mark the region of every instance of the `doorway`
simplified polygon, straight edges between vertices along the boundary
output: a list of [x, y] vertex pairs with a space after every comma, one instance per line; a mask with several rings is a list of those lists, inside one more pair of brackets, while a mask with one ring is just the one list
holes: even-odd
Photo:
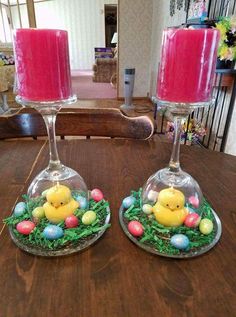
[[104, 7], [105, 23], [105, 39], [106, 47], [116, 47], [116, 43], [114, 41], [112, 44], [112, 40], [115, 32], [116, 34], [117, 30], [117, 6], [116, 4], [112, 4], [106, 5], [105, 3]]

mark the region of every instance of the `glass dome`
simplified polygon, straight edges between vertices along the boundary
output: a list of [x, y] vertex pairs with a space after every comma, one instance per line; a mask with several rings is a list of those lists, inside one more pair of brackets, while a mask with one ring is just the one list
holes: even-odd
[[88, 201], [88, 192], [87, 187], [82, 177], [74, 170], [61, 164], [60, 163], [60, 168], [53, 169], [50, 166], [39, 173], [32, 182], [29, 187], [27, 193], [30, 198], [35, 198], [40, 196], [53, 186], [62, 185], [66, 186], [70, 189], [72, 193], [85, 197]]
[[180, 169], [176, 172], [171, 171], [170, 168], [165, 168], [160, 170], [149, 178], [143, 187], [142, 194], [142, 205], [151, 205], [156, 219], [161, 225], [174, 227], [182, 225], [186, 217], [186, 215], [193, 212], [201, 215], [203, 200], [203, 196], [200, 188], [197, 182], [187, 173]]

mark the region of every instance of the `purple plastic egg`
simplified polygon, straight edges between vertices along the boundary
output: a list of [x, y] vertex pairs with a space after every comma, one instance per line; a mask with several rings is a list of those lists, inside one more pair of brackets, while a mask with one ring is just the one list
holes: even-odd
[[92, 199], [93, 199], [97, 202], [103, 199], [104, 197], [104, 196], [101, 190], [96, 188], [91, 191], [91, 195]]
[[138, 237], [143, 235], [144, 230], [142, 224], [140, 222], [133, 220], [134, 221], [130, 221], [128, 225], [128, 230], [133, 236]]
[[190, 228], [193, 228], [198, 226], [200, 222], [201, 218], [197, 213], [194, 212], [189, 214], [186, 216], [184, 223], [185, 225], [186, 226]]
[[20, 233], [24, 235], [28, 235], [32, 232], [35, 227], [35, 224], [31, 221], [25, 220], [20, 222], [19, 222], [16, 227], [16, 230]]
[[77, 227], [79, 223], [78, 218], [74, 215], [70, 215], [72, 216], [68, 216], [65, 220], [65, 224], [67, 228], [73, 228]]

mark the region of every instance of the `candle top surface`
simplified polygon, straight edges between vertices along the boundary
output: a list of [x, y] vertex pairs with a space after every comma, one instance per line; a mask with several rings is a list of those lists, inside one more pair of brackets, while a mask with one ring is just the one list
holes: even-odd
[[187, 31], [201, 32], [205, 31], [210, 32], [216, 32], [216, 29], [212, 28], [201, 28], [185, 27], [166, 27], [168, 28], [164, 29], [164, 31], [169, 30], [185, 30], [183, 31], [189, 30]]
[[67, 34], [67, 31], [62, 29], [56, 29], [42, 28], [38, 29], [40, 28], [17, 28], [13, 31], [16, 32], [46, 32], [44, 31], [51, 33], [49, 32], [54, 33], [58, 31], [61, 32], [66, 32]]

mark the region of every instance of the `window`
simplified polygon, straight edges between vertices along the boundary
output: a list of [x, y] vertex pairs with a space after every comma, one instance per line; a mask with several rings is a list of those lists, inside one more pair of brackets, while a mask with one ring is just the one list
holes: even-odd
[[2, 8], [2, 14], [0, 16], [0, 41], [5, 42], [12, 42], [11, 29], [9, 19], [7, 14], [7, 10], [3, 5]]

